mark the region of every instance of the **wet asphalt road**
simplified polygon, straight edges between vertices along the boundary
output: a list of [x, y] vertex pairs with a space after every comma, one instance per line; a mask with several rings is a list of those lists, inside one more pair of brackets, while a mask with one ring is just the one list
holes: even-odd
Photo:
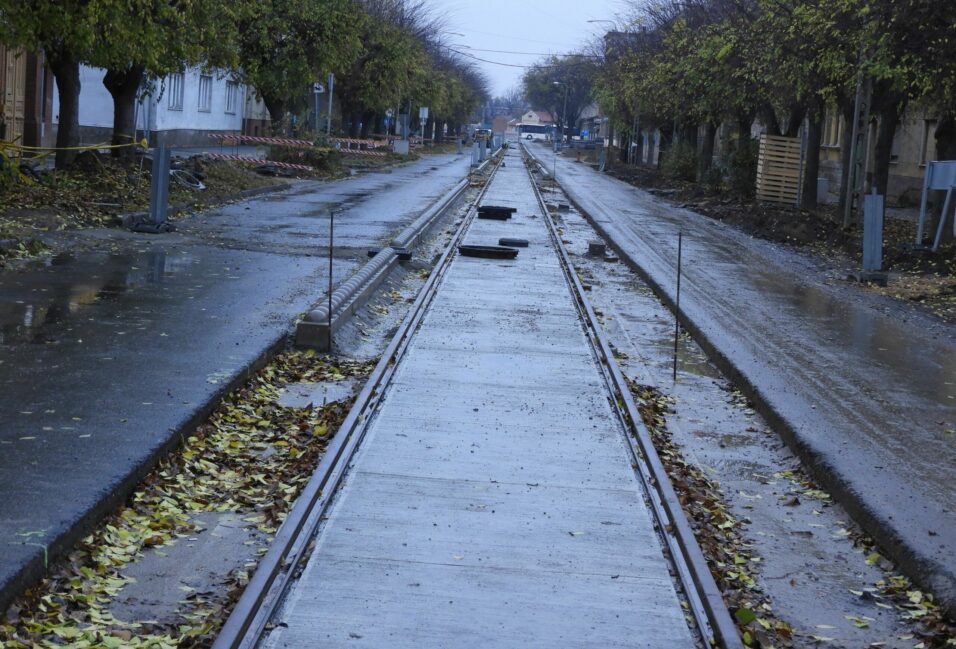
[[[773, 244], [752, 238], [711, 219], [664, 204], [647, 193], [562, 157], [557, 165], [558, 182], [638, 263], [644, 272], [668, 294], [673, 295], [678, 230], [684, 231], [682, 310], [714, 349], [729, 360], [778, 418], [772, 421], [778, 430], [791, 430], [820, 473], [831, 475], [831, 485], [855, 517], [871, 529], [881, 529], [880, 543], [896, 547], [895, 555], [951, 602], [956, 601], [956, 576], [951, 558], [956, 555], [956, 440], [950, 431], [956, 428], [956, 337], [951, 329], [894, 301], [834, 283], [803, 256]], [[534, 153], [551, 167], [551, 153], [537, 146]]]
[[91, 517], [113, 506], [155, 457], [202, 408], [288, 331], [293, 319], [323, 295], [328, 279], [328, 212], [336, 209], [336, 248], [333, 276], [337, 283], [366, 260], [365, 249], [387, 241], [468, 173], [468, 160], [461, 155], [432, 156], [396, 169], [329, 183], [305, 182], [286, 192], [218, 209], [180, 222], [178, 233], [157, 236], [133, 234], [117, 230], [74, 232], [62, 236], [85, 252], [63, 255], [21, 270], [0, 273], [0, 409], [5, 415], [0, 423], [0, 573], [0, 609], [17, 574], [41, 568], [46, 548], [53, 554], [77, 539]]

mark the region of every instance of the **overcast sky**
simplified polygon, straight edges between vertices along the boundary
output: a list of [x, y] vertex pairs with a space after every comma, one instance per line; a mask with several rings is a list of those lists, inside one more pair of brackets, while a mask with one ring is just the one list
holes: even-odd
[[625, 12], [630, 3], [626, 0], [428, 0], [434, 9], [447, 17], [448, 32], [457, 32], [465, 36], [447, 33], [442, 36], [442, 41], [449, 46], [486, 61], [476, 61], [489, 80], [493, 95], [501, 95], [519, 83], [525, 66], [530, 65], [549, 54], [562, 54], [575, 51], [595, 36], [599, 36], [613, 26], [606, 23], [588, 23], [587, 20], [613, 20], [617, 15]]

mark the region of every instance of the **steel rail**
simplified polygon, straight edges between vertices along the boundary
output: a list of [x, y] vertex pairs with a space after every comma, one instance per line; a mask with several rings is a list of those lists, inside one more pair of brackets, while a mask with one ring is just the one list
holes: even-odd
[[615, 397], [613, 405], [629, 435], [625, 435], [637, 469], [651, 503], [653, 511], [686, 595], [699, 630], [705, 641], [726, 649], [744, 649], [743, 642], [709, 568], [654, 445], [649, 431], [643, 422], [633, 397], [585, 292], [533, 175], [528, 159], [537, 163], [536, 158], [525, 150], [525, 166], [569, 283], [577, 306], [608, 386]]
[[309, 544], [319, 526], [350, 463], [368, 428], [368, 424], [381, 401], [383, 393], [421, 320], [454, 256], [457, 246], [477, 212], [477, 208], [498, 169], [497, 163], [484, 186], [475, 198], [396, 333], [392, 338], [336, 434], [330, 442], [313, 475], [299, 496], [216, 639], [212, 649], [250, 649], [257, 645], [269, 621], [276, 610], [298, 566], [309, 554]]

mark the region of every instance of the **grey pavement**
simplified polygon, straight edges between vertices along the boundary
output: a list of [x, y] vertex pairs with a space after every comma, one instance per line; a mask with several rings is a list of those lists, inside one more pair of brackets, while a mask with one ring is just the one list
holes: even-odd
[[379, 245], [398, 232], [469, 172], [465, 156], [431, 156], [388, 172], [357, 176], [343, 181], [300, 183], [289, 191], [223, 207], [179, 222], [179, 232], [166, 235], [144, 235], [115, 230], [76, 231], [57, 235], [84, 252], [61, 256], [0, 276], [0, 478], [0, 611], [13, 589], [42, 570], [45, 552], [56, 555], [75, 541], [95, 518], [116, 505], [161, 452], [175, 443], [179, 431], [194, 426], [213, 400], [286, 335], [294, 318], [324, 294], [328, 279], [328, 213], [337, 208], [338, 236], [333, 271], [336, 284], [367, 260], [366, 247]]
[[[669, 206], [647, 193], [567, 159], [559, 158], [556, 177], [567, 193], [662, 293], [672, 299], [675, 287], [677, 232], [684, 231], [681, 309], [696, 336], [736, 382], [748, 389], [773, 425], [803, 457], [818, 478], [877, 539], [895, 561], [956, 611], [956, 435], [956, 338], [953, 328], [886, 299], [835, 281], [806, 257], [777, 245], [752, 238], [726, 225], [689, 211]], [[551, 168], [551, 155], [539, 146], [531, 149]]]
[[312, 556], [282, 609], [265, 647], [695, 647], [692, 637], [619, 421], [610, 404], [610, 394], [584, 332], [570, 291], [545, 224], [518, 154], [511, 150], [483, 202], [518, 207], [511, 221], [474, 220], [464, 242], [489, 245], [506, 235], [530, 241], [513, 262], [459, 257], [453, 262], [397, 370], [318, 537]]

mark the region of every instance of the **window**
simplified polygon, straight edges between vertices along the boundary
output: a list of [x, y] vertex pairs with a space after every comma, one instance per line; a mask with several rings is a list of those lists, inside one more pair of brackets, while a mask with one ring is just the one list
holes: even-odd
[[233, 81], [227, 81], [226, 86], [226, 105], [225, 112], [228, 114], [233, 114], [237, 113], [239, 102], [239, 88], [237, 83]]
[[184, 77], [183, 73], [172, 73], [167, 79], [169, 96], [168, 97], [168, 108], [171, 110], [183, 110]]
[[212, 98], [212, 90], [213, 80], [211, 75], [200, 75], [199, 82], [198, 105], [198, 110], [207, 112], [211, 110]]

